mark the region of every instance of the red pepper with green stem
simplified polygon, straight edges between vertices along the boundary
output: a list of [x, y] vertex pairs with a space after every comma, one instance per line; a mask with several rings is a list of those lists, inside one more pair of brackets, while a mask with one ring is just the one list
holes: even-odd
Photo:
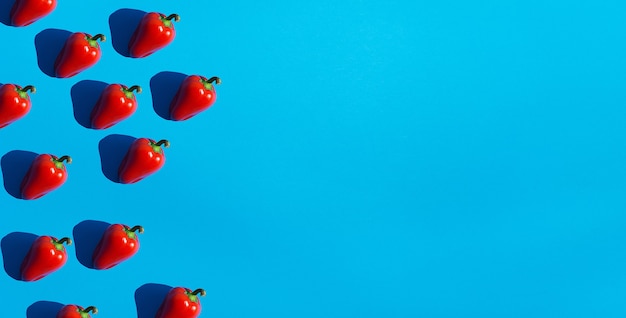
[[35, 93], [36, 91], [35, 87], [31, 85], [28, 85], [23, 88], [21, 86], [13, 84], [5, 84], [0, 87], [0, 128], [4, 127], [26, 115], [30, 111], [32, 104], [29, 96], [27, 92]]
[[102, 34], [98, 34], [92, 37], [91, 35], [82, 32], [78, 32], [70, 35], [56, 59], [54, 66], [56, 76], [60, 78], [66, 78], [74, 76], [83, 71], [96, 64], [101, 57], [101, 50], [97, 40], [105, 41], [106, 37]]
[[61, 268], [67, 262], [67, 252], [63, 244], [64, 242], [71, 246], [72, 240], [66, 237], [59, 240], [51, 236], [39, 236], [32, 244], [21, 265], [20, 271], [22, 280], [27, 281], [35, 281], [44, 277]]
[[165, 164], [165, 155], [162, 146], [169, 147], [170, 143], [166, 140], [161, 140], [157, 142], [151, 139], [145, 138], [139, 138], [132, 143], [121, 163], [118, 170], [119, 182], [124, 184], [135, 183], [156, 172]]
[[51, 13], [56, 8], [57, 4], [57, 0], [16, 0], [11, 10], [10, 17], [12, 25], [20, 27], [29, 25]]
[[195, 318], [199, 316], [201, 311], [201, 306], [198, 294], [205, 297], [206, 293], [203, 289], [197, 289], [192, 292], [189, 288], [177, 287], [169, 291], [164, 300], [161, 304], [158, 310], [155, 318]]
[[76, 305], [66, 305], [60, 309], [55, 318], [89, 318], [92, 316], [88, 313], [98, 314], [98, 310], [95, 306], [90, 306], [86, 308]]
[[112, 84], [107, 86], [101, 94], [96, 104], [91, 113], [91, 124], [93, 129], [105, 129], [110, 127], [131, 116], [137, 110], [137, 102], [135, 94], [133, 92], [141, 93], [141, 87], [136, 85], [129, 88], [127, 86], [120, 84]]
[[221, 84], [221, 81], [219, 77], [213, 77], [209, 79], [202, 76], [192, 75], [185, 78], [179, 87], [170, 105], [170, 119], [177, 121], [184, 121], [196, 115], [212, 106], [216, 99], [215, 84]]
[[63, 156], [59, 158], [53, 155], [47, 154], [44, 154], [37, 156], [30, 166], [25, 176], [22, 181], [20, 188], [20, 192], [23, 199], [30, 200], [36, 199], [58, 188], [66, 182], [67, 178], [67, 170], [63, 162], [71, 163], [72, 159], [68, 156]]
[[143, 227], [138, 225], [131, 228], [128, 226], [120, 224], [113, 224], [108, 227], [96, 247], [94, 251], [92, 259], [94, 268], [99, 269], [108, 269], [117, 265], [133, 256], [138, 250], [140, 245], [137, 234], [134, 232], [143, 233], [144, 231]]
[[172, 14], [166, 17], [163, 13], [151, 12], [150, 13], [146, 13], [135, 30], [129, 42], [129, 54], [131, 57], [140, 58], [148, 56], [170, 44], [176, 35], [172, 19], [177, 22], [181, 19], [178, 14]]

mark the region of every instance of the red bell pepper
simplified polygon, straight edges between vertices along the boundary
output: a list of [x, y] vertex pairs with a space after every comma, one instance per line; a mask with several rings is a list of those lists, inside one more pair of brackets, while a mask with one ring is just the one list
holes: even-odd
[[136, 85], [129, 88], [127, 86], [119, 84], [112, 84], [107, 86], [101, 94], [96, 104], [91, 113], [91, 124], [93, 129], [105, 129], [110, 127], [131, 116], [136, 111], [137, 105], [136, 95], [133, 92], [141, 93], [141, 87]]
[[20, 189], [22, 198], [28, 200], [34, 200], [60, 187], [67, 179], [67, 171], [63, 162], [71, 163], [71, 157], [67, 156], [63, 156], [59, 158], [53, 155], [47, 154], [41, 154], [35, 158], [22, 181]]
[[70, 35], [56, 59], [54, 66], [56, 76], [60, 78], [66, 78], [74, 76], [97, 63], [101, 57], [101, 50], [97, 40], [105, 42], [106, 38], [103, 34], [98, 34], [92, 37], [91, 35], [84, 33], [78, 32]]
[[108, 269], [117, 265], [133, 256], [138, 250], [140, 245], [136, 232], [143, 233], [144, 231], [143, 227], [138, 225], [131, 228], [128, 226], [120, 224], [113, 224], [108, 227], [96, 247], [94, 251], [92, 259], [94, 268], [99, 269]]
[[20, 27], [29, 25], [49, 14], [57, 7], [57, 0], [16, 0], [11, 10], [10, 17], [12, 25]]
[[161, 146], [169, 147], [170, 143], [166, 140], [160, 140], [158, 143], [151, 139], [145, 138], [139, 138], [132, 143], [121, 163], [118, 170], [118, 174], [120, 183], [128, 184], [137, 182], [159, 170], [165, 164], [165, 157], [164, 152]]
[[31, 110], [31, 101], [27, 92], [35, 93], [35, 86], [29, 85], [23, 88], [20, 86], [12, 84], [5, 84], [0, 87], [0, 128], [4, 127], [26, 115]]
[[177, 121], [181, 121], [186, 120], [209, 108], [216, 101], [216, 94], [214, 84], [220, 84], [221, 82], [220, 78], [214, 77], [208, 79], [204, 77], [196, 75], [192, 75], [187, 77], [186, 77], [178, 89], [170, 105], [170, 119]]
[[176, 14], [172, 14], [166, 17], [163, 13], [151, 12], [150, 13], [146, 13], [135, 30], [129, 42], [129, 53], [131, 57], [140, 58], [148, 56], [170, 44], [174, 39], [176, 34], [172, 20], [173, 18], [177, 23], [181, 18]]
[[39, 236], [33, 243], [23, 261], [20, 268], [22, 281], [35, 281], [44, 277], [61, 268], [67, 262], [67, 252], [63, 244], [64, 242], [71, 246], [72, 240], [66, 237], [59, 240], [51, 236]]
[[197, 295], [205, 296], [206, 292], [202, 289], [197, 289], [192, 292], [189, 288], [177, 287], [169, 291], [166, 297], [159, 307], [155, 318], [194, 318], [198, 317], [201, 311], [201, 306], [199, 298]]
[[56, 318], [89, 318], [92, 316], [88, 313], [98, 314], [98, 310], [95, 306], [90, 306], [86, 308], [76, 305], [64, 305], [59, 311], [56, 316]]

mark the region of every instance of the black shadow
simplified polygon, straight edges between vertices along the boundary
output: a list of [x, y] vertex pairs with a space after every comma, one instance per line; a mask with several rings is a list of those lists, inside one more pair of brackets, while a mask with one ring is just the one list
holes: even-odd
[[75, 120], [82, 126], [86, 128], [92, 128], [91, 125], [90, 115], [103, 90], [108, 86], [108, 84], [100, 81], [84, 80], [75, 84], [71, 89], [71, 95]]
[[13, 150], [4, 155], [1, 160], [0, 164], [4, 180], [4, 186], [7, 192], [12, 196], [19, 199], [22, 199], [20, 188], [21, 183], [30, 166], [38, 154], [33, 152], [18, 150]]
[[167, 120], [170, 120], [169, 107], [179, 87], [187, 76], [185, 74], [174, 72], [164, 71], [153, 76], [150, 81], [150, 85], [154, 111], [161, 117]]
[[35, 38], [35, 43], [38, 65], [41, 71], [47, 75], [52, 77], [56, 77], [54, 69], [54, 64], [57, 57], [63, 47], [65, 42], [72, 33], [66, 30], [54, 29], [45, 29], [37, 34]]
[[137, 310], [138, 318], [151, 318], [155, 317], [158, 309], [162, 302], [166, 298], [167, 294], [173, 287], [161, 284], [148, 283], [143, 285], [136, 290], [135, 295], [135, 299]]
[[109, 20], [109, 24], [111, 32], [112, 46], [118, 53], [126, 57], [130, 57], [129, 48], [128, 48], [131, 37], [146, 12], [133, 9], [119, 9], [110, 15]]
[[37, 301], [28, 307], [26, 313], [26, 318], [55, 318], [57, 314], [65, 305], [56, 302], [46, 301]]
[[73, 234], [76, 256], [79, 262], [86, 267], [93, 269], [93, 263], [92, 259], [93, 253], [98, 243], [105, 231], [111, 224], [102, 221], [86, 220], [76, 225], [73, 229]]
[[15, 2], [15, 0], [0, 0], [0, 23], [4, 24], [5, 25], [10, 26], [12, 25], [10, 19], [10, 14], [12, 7]]
[[99, 150], [100, 154], [102, 171], [106, 178], [114, 182], [119, 183], [118, 169], [126, 153], [132, 144], [137, 138], [125, 135], [114, 134], [104, 137], [99, 143]]
[[22, 280], [20, 271], [20, 267], [33, 242], [38, 238], [38, 236], [30, 233], [18, 232], [13, 232], [8, 234], [1, 240], [0, 245], [3, 257], [4, 269], [9, 276], [17, 280]]

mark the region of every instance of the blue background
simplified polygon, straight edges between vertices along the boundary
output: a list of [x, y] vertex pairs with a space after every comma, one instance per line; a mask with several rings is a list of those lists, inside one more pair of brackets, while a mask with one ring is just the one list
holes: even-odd
[[[38, 89], [28, 116], [0, 131], [0, 154], [16, 150], [73, 156], [66, 185], [37, 201], [19, 200], [0, 190], [1, 237], [20, 231], [38, 235], [71, 236], [77, 225], [90, 221], [144, 225], [140, 251], [132, 258], [107, 272], [85, 268], [74, 255], [78, 245], [70, 247], [67, 266], [40, 281], [27, 284], [0, 273], [2, 317], [36, 317], [37, 305], [73, 303], [100, 307], [99, 317], [136, 317], [135, 295], [146, 289], [162, 295], [163, 285], [206, 289], [201, 317], [623, 317], [626, 313], [626, 256], [624, 252], [626, 212], [625, 126], [626, 35], [623, 21], [624, 1], [318, 1], [196, 1], [193, 5], [176, 1], [64, 1], [47, 17], [24, 29], [0, 25], [1, 59], [0, 83], [33, 84]], [[120, 8], [181, 14], [173, 44], [145, 59], [127, 59], [114, 50], [110, 39], [102, 45], [103, 57], [96, 66], [70, 79], [51, 78], [38, 69], [34, 38], [44, 28], [110, 34], [109, 16]], [[186, 122], [168, 122], [154, 112], [149, 88], [152, 76], [163, 71], [222, 77], [215, 106]], [[156, 174], [132, 186], [113, 183], [102, 174], [98, 143], [111, 134], [171, 140], [166, 165]], [[136, 114], [105, 132], [86, 129], [75, 120], [70, 92], [73, 85], [84, 80], [143, 85]]]

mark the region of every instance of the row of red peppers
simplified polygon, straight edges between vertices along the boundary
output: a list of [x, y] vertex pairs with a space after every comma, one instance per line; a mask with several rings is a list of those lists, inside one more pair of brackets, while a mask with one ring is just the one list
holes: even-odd
[[[216, 99], [216, 94], [214, 84], [220, 84], [221, 80], [217, 77], [207, 78], [197, 75], [186, 76], [179, 87], [169, 107], [170, 119], [177, 121], [184, 121], [202, 112], [212, 106]], [[137, 110], [137, 100], [134, 92], [141, 93], [141, 87], [136, 85], [131, 87], [121, 84], [110, 84], [101, 93], [90, 115], [92, 129], [106, 129], [130, 117]], [[31, 109], [32, 103], [28, 92], [34, 93], [36, 90], [34, 86], [28, 85], [24, 87], [14, 84], [5, 84], [0, 86], [0, 128], [4, 127], [25, 116]]]
[[[161, 303], [157, 311], [155, 318], [191, 318], [198, 317], [201, 311], [201, 306], [198, 295], [205, 296], [206, 292], [202, 289], [197, 289], [194, 291], [184, 287], [175, 287], [169, 291], [165, 298]], [[57, 313], [56, 318], [91, 318], [90, 311], [95, 315], [98, 311], [97, 307], [91, 306], [84, 308], [81, 306], [72, 304], [63, 306]]]
[[[198, 296], [198, 294], [205, 297], [206, 293], [203, 289], [197, 289], [194, 291], [184, 287], [175, 287], [169, 291], [165, 298], [161, 303], [157, 311], [155, 318], [193, 318], [199, 316], [201, 309], [201, 305]], [[56, 314], [56, 318], [91, 318], [90, 312], [94, 314], [98, 313], [98, 309], [94, 306], [90, 306], [86, 308], [78, 305], [70, 304], [62, 307]]]
[[[95, 248], [92, 256], [93, 268], [101, 270], [105, 269], [109, 269], [128, 259], [137, 253], [140, 245], [137, 233], [144, 233], [143, 227], [138, 225], [133, 227], [121, 224], [113, 224], [107, 227]], [[69, 237], [64, 237], [60, 239], [50, 236], [39, 236], [32, 244], [21, 264], [20, 271], [22, 281], [37, 281], [58, 270], [67, 262], [67, 253], [64, 244], [71, 245], [72, 241]]]
[[[179, 21], [180, 17], [176, 14], [172, 14], [168, 16], [155, 12], [151, 12], [145, 14], [136, 28], [129, 42], [129, 52], [131, 57], [139, 58], [148, 56], [171, 43], [175, 37], [176, 33], [172, 20]], [[57, 0], [16, 0], [12, 7], [10, 14], [10, 18], [12, 26], [22, 27], [27, 26], [48, 15], [57, 7]], [[83, 33], [75, 33], [76, 38], [71, 40], [71, 45], [83, 43], [88, 44], [90, 49], [83, 56], [83, 67], [89, 67], [100, 58], [99, 53], [91, 49], [100, 49], [96, 41], [101, 37], [104, 42], [104, 37], [100, 35], [92, 37]], [[70, 73], [62, 73], [70, 76], [58, 76], [61, 77], [67, 77], [75, 75]]]
[[[54, 63], [54, 68], [55, 76], [61, 78], [67, 78], [72, 77], [93, 66], [100, 60], [102, 54], [99, 41], [106, 42], [106, 37], [102, 34], [97, 34], [93, 36], [87, 33], [79, 32], [71, 34], [64, 44]], [[129, 42], [128, 48], [130, 57], [139, 58], [146, 57], [163, 48], [170, 44], [174, 40], [176, 33], [172, 20], [179, 21], [180, 17], [176, 14], [165, 16], [163, 13], [151, 12], [146, 13], [133, 33]]]
[[[59, 157], [49, 154], [41, 154], [34, 159], [22, 180], [20, 187], [20, 192], [22, 199], [31, 200], [37, 199], [62, 186], [67, 181], [67, 168], [64, 163], [72, 163], [71, 156], [65, 156]], [[162, 147], [169, 147], [169, 141], [165, 140], [155, 141], [148, 138], [138, 138], [130, 146], [122, 160], [118, 168], [118, 174], [119, 182], [125, 184], [135, 183], [156, 172], [161, 169], [165, 162], [165, 155]]]

